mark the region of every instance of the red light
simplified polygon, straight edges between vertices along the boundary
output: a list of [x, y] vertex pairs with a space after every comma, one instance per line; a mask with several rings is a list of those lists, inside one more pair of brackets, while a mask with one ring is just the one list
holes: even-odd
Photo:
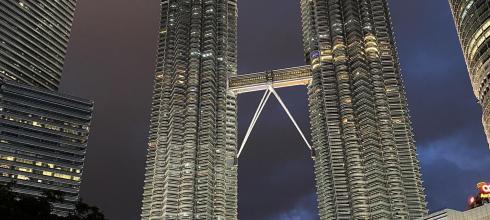
[[482, 191], [486, 193], [490, 193], [490, 184], [487, 184], [482, 186]]
[[470, 204], [473, 204], [475, 202], [475, 198], [473, 197], [471, 197], [470, 200]]
[[477, 184], [477, 188], [479, 189], [481, 193], [490, 193], [490, 183], [481, 182]]

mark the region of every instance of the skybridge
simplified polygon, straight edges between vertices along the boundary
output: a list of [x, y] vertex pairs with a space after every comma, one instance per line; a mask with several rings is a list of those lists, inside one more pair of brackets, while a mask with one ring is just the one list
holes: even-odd
[[312, 75], [310, 66], [302, 66], [298, 67], [295, 67], [262, 72], [240, 75], [229, 78], [229, 90], [233, 91], [237, 94], [265, 90], [264, 94], [251, 121], [244, 138], [239, 148], [238, 153], [236, 158], [240, 157], [240, 156], [255, 125], [270, 96], [273, 95], [278, 100], [304, 141], [306, 145], [311, 151], [313, 157], [315, 156], [315, 152], [294, 118], [280, 96], [275, 90], [275, 88], [280, 88], [293, 86], [308, 85], [311, 81]]
[[233, 91], [238, 94], [251, 92], [265, 90], [270, 86], [274, 88], [279, 88], [302, 85], [307, 85], [310, 83], [312, 75], [310, 66], [298, 66], [300, 67], [295, 67], [255, 73], [245, 74], [232, 77], [229, 80], [229, 89]]

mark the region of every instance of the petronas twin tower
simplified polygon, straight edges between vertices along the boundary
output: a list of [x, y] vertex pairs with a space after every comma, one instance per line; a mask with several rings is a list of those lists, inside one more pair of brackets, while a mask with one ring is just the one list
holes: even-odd
[[321, 219], [417, 219], [427, 213], [426, 204], [405, 95], [392, 32], [387, 0], [301, 0], [301, 6], [306, 66], [237, 76], [237, 0], [162, 0], [160, 34], [154, 89], [152, 114], [143, 199], [142, 219], [149, 220], [186, 219], [237, 219], [237, 95], [244, 92], [306, 84], [308, 88], [313, 157], [315, 168], [319, 214]]

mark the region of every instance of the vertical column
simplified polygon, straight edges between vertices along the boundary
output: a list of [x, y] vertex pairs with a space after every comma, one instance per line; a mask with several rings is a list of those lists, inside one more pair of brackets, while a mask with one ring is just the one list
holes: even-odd
[[[331, 175], [331, 161], [327, 159], [331, 157], [331, 152], [328, 144], [327, 143], [329, 140], [322, 134], [326, 133], [326, 129], [323, 125], [326, 123], [325, 118], [325, 110], [323, 102], [324, 93], [321, 89], [322, 77], [320, 74], [314, 72], [312, 75], [312, 79], [311, 83], [308, 87], [310, 124], [312, 135], [312, 146], [317, 154], [314, 158], [315, 176], [319, 214], [322, 219], [331, 219], [335, 218], [336, 208], [335, 201], [330, 199], [335, 197]], [[314, 5], [313, 1], [303, 0], [301, 2], [301, 9], [303, 29], [303, 42], [305, 50], [305, 59], [309, 61], [310, 51], [314, 51], [318, 47], [313, 36], [316, 36], [314, 13]]]
[[167, 134], [169, 129], [170, 87], [171, 80], [169, 72], [164, 70], [165, 62], [169, 61], [165, 58], [170, 55], [169, 50], [166, 46], [173, 43], [169, 32], [173, 32], [169, 19], [174, 19], [175, 10], [170, 8], [170, 3], [166, 1], [161, 3], [161, 20], [159, 34], [159, 43], [157, 55], [157, 59], [153, 100], [152, 105], [152, 112], [150, 126], [149, 144], [146, 167], [142, 212], [142, 219], [153, 219], [163, 217], [165, 213], [164, 208], [164, 200], [163, 196], [166, 192], [168, 188], [166, 183], [166, 179], [164, 167], [166, 162], [166, 156], [168, 144], [168, 137], [161, 134]]
[[202, 26], [202, 41], [201, 50], [202, 54], [200, 86], [200, 98], [199, 109], [200, 113], [198, 125], [198, 142], [196, 188], [196, 197], [195, 201], [196, 215], [196, 219], [208, 219], [212, 218], [213, 212], [213, 196], [215, 156], [216, 136], [217, 108], [216, 104], [217, 98], [217, 79], [216, 60], [217, 50], [216, 46], [217, 40], [217, 30], [216, 23], [217, 9], [216, 0], [207, 0], [202, 2], [203, 11]]
[[[226, 176], [226, 199], [227, 219], [238, 219], [238, 181], [237, 177], [238, 173], [238, 168], [235, 161], [238, 149], [238, 129], [237, 122], [238, 124], [237, 115], [237, 96], [232, 92], [228, 90], [227, 111], [227, 142], [226, 155], [227, 159]], [[227, 65], [228, 71], [228, 76], [237, 76], [237, 36], [238, 24], [237, 20], [238, 16], [237, 0], [228, 0], [228, 12], [227, 16], [228, 20], [227, 40], [228, 44], [227, 53], [228, 61]]]
[[[399, 169], [401, 173], [401, 182], [404, 190], [399, 192], [405, 194], [410, 219], [416, 219], [427, 214], [425, 198], [421, 179], [420, 166], [417, 157], [415, 144], [408, 112], [408, 107], [396, 51], [395, 46], [388, 6], [386, 0], [371, 0], [371, 5], [374, 22], [374, 27], [376, 31], [376, 36], [379, 46], [382, 76], [384, 83], [388, 100], [388, 105], [391, 121], [392, 131], [394, 135], [395, 149], [398, 156], [398, 167], [392, 163], [389, 169]], [[399, 181], [389, 183], [394, 189], [399, 188]], [[402, 200], [401, 194], [396, 201]], [[390, 154], [387, 154], [385, 159], [389, 159]], [[387, 147], [388, 152], [393, 149]], [[397, 209], [402, 208], [399, 204]], [[396, 193], [396, 190], [391, 192]]]
[[[352, 212], [349, 191], [349, 177], [347, 173], [346, 155], [344, 150], [345, 142], [344, 138], [346, 134], [342, 129], [346, 128], [341, 125], [342, 116], [340, 111], [339, 90], [342, 86], [337, 80], [337, 72], [340, 68], [333, 62], [341, 55], [332, 53], [334, 49], [331, 39], [336, 35], [332, 31], [332, 27], [336, 30], [342, 27], [335, 23], [339, 18], [339, 8], [330, 8], [338, 6], [338, 3], [327, 2], [326, 0], [310, 1], [304, 0], [302, 4], [303, 30], [306, 60], [312, 65], [313, 79], [309, 87], [310, 115], [311, 127], [314, 147], [317, 154], [315, 158], [315, 170], [317, 185], [320, 214], [320, 219], [352, 219]], [[348, 113], [344, 111], [343, 116]], [[351, 155], [351, 159], [356, 156]]]
[[352, 212], [352, 218], [359, 219], [369, 219], [368, 201], [366, 194], [366, 184], [364, 172], [364, 168], [361, 149], [361, 141], [356, 126], [356, 120], [352, 98], [351, 82], [348, 61], [351, 58], [346, 43], [347, 34], [351, 34], [355, 27], [351, 26], [351, 23], [347, 23], [347, 16], [353, 12], [351, 2], [336, 0], [328, 0], [328, 5], [330, 24], [333, 59], [333, 63], [335, 67], [338, 95], [340, 103], [339, 108], [339, 113], [341, 118], [342, 138], [344, 141], [345, 167], [348, 174], [348, 187], [350, 199], [350, 203]]
[[220, 34], [219, 42], [223, 43], [218, 57], [219, 67], [219, 80], [220, 84], [219, 101], [218, 103], [220, 111], [220, 134], [221, 140], [219, 141], [220, 161], [223, 170], [216, 171], [219, 173], [220, 184], [218, 186], [223, 194], [222, 198], [223, 202], [219, 207], [225, 211], [219, 217], [223, 219], [237, 219], [237, 166], [235, 162], [237, 151], [237, 112], [236, 95], [232, 92], [228, 90], [228, 78], [237, 74], [237, 0], [221, 0], [220, 5], [222, 5], [221, 11]]
[[196, 168], [197, 142], [197, 123], [199, 120], [199, 103], [200, 99], [199, 94], [200, 84], [201, 54], [200, 54], [202, 34], [201, 29], [202, 28], [201, 21], [203, 15], [200, 1], [192, 1], [190, 4], [190, 10], [188, 16], [191, 18], [188, 24], [189, 28], [188, 39], [189, 46], [188, 51], [185, 51], [187, 60], [187, 74], [186, 78], [185, 119], [184, 143], [181, 167], [182, 172], [180, 190], [179, 211], [181, 215], [181, 219], [194, 219], [195, 213], [194, 205], [196, 188], [195, 185]]

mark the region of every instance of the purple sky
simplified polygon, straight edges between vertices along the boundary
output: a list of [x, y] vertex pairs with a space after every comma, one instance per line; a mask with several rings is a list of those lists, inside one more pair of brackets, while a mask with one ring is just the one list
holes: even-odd
[[[158, 32], [159, 0], [99, 0], [95, 1], [79, 1], [62, 82], [62, 92], [95, 100], [96, 104], [81, 192], [82, 197], [86, 202], [99, 206], [111, 220], [139, 219], [152, 89], [152, 81]], [[405, 81], [427, 196], [431, 212], [446, 208], [465, 209], [467, 197], [475, 192], [474, 185], [480, 181], [490, 181], [490, 152], [485, 142], [481, 120], [481, 111], [472, 93], [467, 72], [454, 27], [447, 0], [422, 0], [398, 1], [391, 0], [391, 8], [399, 55]], [[304, 144], [278, 103], [271, 99], [258, 122], [239, 163], [239, 216], [241, 220], [317, 219], [316, 198], [314, 188], [312, 162]], [[303, 58], [299, 9], [299, 1], [269, 0], [239, 0], [239, 72], [243, 73], [305, 64]], [[310, 130], [307, 113], [306, 88], [283, 88], [279, 92], [305, 132]], [[239, 127], [242, 138], [262, 93], [253, 93], [239, 96]]]

